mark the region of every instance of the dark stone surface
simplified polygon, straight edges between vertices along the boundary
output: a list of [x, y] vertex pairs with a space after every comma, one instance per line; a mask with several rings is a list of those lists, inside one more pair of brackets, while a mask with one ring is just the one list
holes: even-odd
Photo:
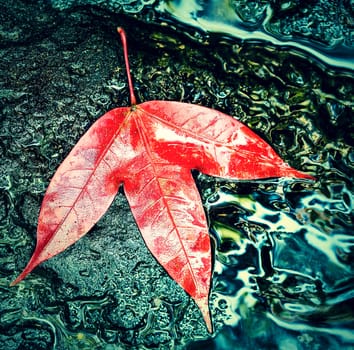
[[128, 348], [156, 343], [161, 345], [174, 343], [176, 337], [170, 333], [171, 322], [181, 321], [184, 335], [188, 333], [188, 322], [183, 322], [191, 317], [198, 319], [199, 335], [206, 335], [198, 309], [155, 261], [145, 246], [122, 193], [117, 198], [105, 216], [86, 237], [60, 255], [43, 264], [19, 286], [9, 288], [8, 283], [25, 264], [33, 251], [39, 206], [46, 187], [56, 168], [84, 132], [99, 116], [116, 105], [127, 105], [126, 79], [119, 38], [115, 31], [119, 18], [112, 19], [108, 26], [88, 9], [58, 13], [44, 2], [14, 2], [1, 12], [3, 36], [0, 67], [1, 75], [1, 186], [1, 238], [8, 243], [1, 244], [2, 251], [1, 271], [2, 277], [0, 343], [6, 345], [6, 349], [50, 349], [56, 341], [56, 349], [96, 348], [94, 336], [97, 332], [108, 343], [120, 343]]

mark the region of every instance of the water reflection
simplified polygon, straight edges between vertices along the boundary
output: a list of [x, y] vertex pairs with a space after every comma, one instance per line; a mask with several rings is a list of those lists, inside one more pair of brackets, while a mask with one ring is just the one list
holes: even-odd
[[[239, 331], [245, 332], [247, 329], [253, 333], [253, 346], [257, 346], [268, 341], [270, 330], [277, 333], [273, 346], [277, 343], [282, 332], [291, 332], [283, 335], [285, 343], [292, 343], [294, 349], [307, 349], [312, 344], [330, 344], [333, 349], [340, 344], [352, 344], [354, 340], [352, 331], [354, 316], [353, 306], [354, 288], [353, 268], [354, 238], [352, 234], [352, 221], [353, 198], [344, 182], [331, 187], [331, 192], [325, 195], [314, 185], [300, 181], [279, 180], [271, 183], [251, 183], [249, 187], [245, 184], [231, 185], [227, 183], [216, 184], [214, 193], [210, 195], [206, 205], [216, 245], [216, 255], [213, 293], [212, 297], [216, 324], [222, 323], [231, 326], [233, 331], [224, 329], [217, 338], [215, 348], [219, 349], [224, 340], [225, 332], [231, 332], [236, 338]], [[259, 321], [256, 330], [248, 328], [247, 323], [255, 324], [251, 317]], [[281, 328], [275, 331], [275, 324]], [[236, 341], [243, 343], [242, 337]], [[213, 348], [212, 341], [208, 345]]]
[[[335, 67], [349, 69], [354, 69], [352, 45], [349, 32], [346, 39], [332, 33], [319, 40], [309, 40], [307, 31], [311, 25], [306, 17], [301, 25], [301, 19], [296, 23], [299, 27], [287, 29], [285, 24], [278, 19], [286, 17], [285, 10], [292, 10], [294, 6], [299, 6], [292, 1], [276, 5], [269, 1], [248, 1], [210, 0], [206, 1], [188, 0], [172, 0], [162, 2], [156, 9], [166, 17], [171, 16], [176, 21], [198, 29], [207, 37], [209, 33], [221, 33], [228, 37], [255, 42], [262, 41], [277, 46], [293, 48], [303, 57], [310, 55], [314, 59]], [[308, 11], [316, 11], [316, 8], [309, 6]], [[320, 40], [327, 40], [324, 45]], [[315, 20], [320, 22], [320, 17]]]

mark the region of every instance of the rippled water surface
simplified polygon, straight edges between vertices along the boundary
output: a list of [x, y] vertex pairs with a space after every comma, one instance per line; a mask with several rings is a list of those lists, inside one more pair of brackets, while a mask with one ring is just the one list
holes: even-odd
[[[81, 1], [78, 9], [69, 1], [53, 0], [38, 7], [18, 1], [3, 11], [0, 54], [0, 277], [0, 349], [295, 349], [352, 349], [354, 345], [354, 273], [353, 196], [354, 153], [352, 9], [347, 1], [334, 2], [268, 1], [109, 1], [105, 2]], [[285, 179], [242, 182], [228, 181], [194, 173], [209, 221], [211, 239], [215, 250], [213, 284], [210, 300], [215, 334], [208, 335], [199, 311], [190, 299], [166, 274], [146, 249], [121, 191], [107, 213], [89, 234], [68, 250], [40, 266], [21, 284], [10, 288], [9, 283], [22, 269], [33, 251], [39, 206], [49, 180], [60, 163], [85, 130], [106, 110], [129, 103], [120, 44], [114, 29], [118, 25], [124, 25], [129, 37], [131, 65], [138, 99], [144, 101], [155, 99], [189, 102], [217, 109], [238, 118], [266, 140], [291, 166], [317, 177], [315, 182]]]
[[259, 41], [269, 43], [278, 46], [288, 46], [302, 55], [306, 55], [333, 66], [353, 69], [353, 48], [352, 25], [348, 24], [353, 15], [353, 8], [345, 2], [316, 1], [312, 3], [301, 1], [281, 1], [277, 2], [269, 1], [227, 1], [212, 0], [206, 1], [172, 0], [163, 2], [159, 5], [159, 10], [170, 15], [180, 22], [197, 29], [206, 36], [212, 33], [218, 33], [244, 41]]

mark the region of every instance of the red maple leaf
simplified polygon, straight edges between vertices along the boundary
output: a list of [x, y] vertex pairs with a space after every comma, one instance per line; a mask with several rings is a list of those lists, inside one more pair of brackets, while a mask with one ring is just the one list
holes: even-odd
[[136, 105], [129, 67], [126, 39], [123, 29], [118, 28], [123, 45], [132, 106], [113, 109], [98, 119], [82, 137], [57, 170], [49, 185], [42, 203], [37, 230], [37, 245], [32, 257], [23, 271], [11, 285], [18, 283], [39, 264], [64, 250], [86, 234], [107, 210], [122, 184], [133, 214], [146, 244], [154, 256], [176, 282], [193, 298], [200, 309], [210, 333], [212, 329], [208, 303], [211, 275], [211, 251], [207, 222], [199, 194], [190, 171], [196, 169], [209, 175], [233, 179], [253, 179], [277, 177], [313, 178], [292, 168], [282, 161], [270, 146], [243, 124], [231, 117], [218, 111], [192, 104], [164, 101], [151, 101]]

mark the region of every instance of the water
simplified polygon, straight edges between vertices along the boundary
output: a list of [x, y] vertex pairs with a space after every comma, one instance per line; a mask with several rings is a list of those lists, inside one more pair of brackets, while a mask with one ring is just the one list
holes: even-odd
[[[328, 23], [329, 14], [313, 8], [295, 1], [283, 2], [280, 8], [271, 7], [270, 2], [220, 1], [220, 12], [212, 11], [215, 2], [173, 1], [161, 2], [155, 7], [148, 1], [107, 2], [119, 11], [136, 17], [115, 16], [94, 8], [71, 9], [68, 1], [51, 1], [64, 7], [56, 14], [48, 7], [25, 9], [19, 4], [6, 11], [12, 15], [3, 18], [5, 31], [8, 18], [15, 19], [25, 27], [9, 25], [12, 34], [1, 49], [0, 198], [0, 267], [1, 277], [0, 344], [6, 344], [5, 349], [145, 349], [200, 349], [351, 349], [354, 345], [353, 318], [353, 180], [354, 156], [352, 43], [343, 17], [338, 17], [337, 33]], [[85, 130], [102, 114], [115, 106], [128, 104], [128, 94], [119, 39], [114, 32], [117, 22], [125, 27], [131, 47], [130, 55], [137, 96], [140, 101], [155, 99], [180, 100], [215, 108], [240, 119], [265, 139], [291, 165], [316, 177], [316, 182], [281, 180], [233, 182], [194, 173], [209, 220], [211, 238], [215, 248], [213, 286], [210, 298], [215, 335], [211, 337], [206, 331], [198, 309], [164, 272], [146, 250], [123, 195], [119, 194], [107, 214], [87, 236], [70, 249], [44, 264], [17, 287], [9, 288], [8, 284], [25, 264], [33, 251], [38, 212], [43, 193], [55, 169]], [[341, 1], [337, 7], [344, 16], [351, 12]], [[26, 33], [27, 42], [16, 41], [21, 33]], [[328, 2], [326, 10], [333, 11], [337, 4]], [[24, 19], [33, 18], [33, 30]]]
[[210, 348], [218, 348], [224, 341], [225, 333], [234, 334], [234, 341], [238, 348], [285, 348], [289, 343], [295, 349], [310, 349], [324, 347], [333, 348], [350, 347], [353, 342], [353, 272], [353, 261], [352, 257], [354, 240], [351, 219], [353, 199], [345, 185], [335, 184], [329, 196], [324, 195], [318, 188], [314, 189], [309, 184], [281, 181], [275, 182], [244, 184], [233, 186], [229, 184], [219, 184], [216, 190], [207, 200], [207, 210], [209, 214], [213, 236], [217, 249], [215, 266], [213, 303], [218, 322], [229, 325], [230, 329], [222, 330]]
[[[179, 22], [200, 30], [207, 36], [213, 33], [218, 33], [245, 41], [269, 43], [278, 46], [288, 47], [302, 56], [309, 56], [328, 65], [343, 68], [354, 69], [353, 59], [353, 41], [350, 33], [343, 24], [347, 21], [343, 17], [338, 19], [335, 23], [331, 23], [326, 16], [337, 16], [336, 6], [342, 6], [344, 11], [346, 5], [320, 1], [314, 4], [301, 4], [301, 8], [295, 1], [291, 1], [276, 5], [270, 1], [223, 1], [213, 0], [205, 1], [173, 0], [162, 2], [157, 10], [169, 15]], [[307, 40], [313, 36], [315, 40]], [[292, 12], [295, 8], [295, 17]]]

